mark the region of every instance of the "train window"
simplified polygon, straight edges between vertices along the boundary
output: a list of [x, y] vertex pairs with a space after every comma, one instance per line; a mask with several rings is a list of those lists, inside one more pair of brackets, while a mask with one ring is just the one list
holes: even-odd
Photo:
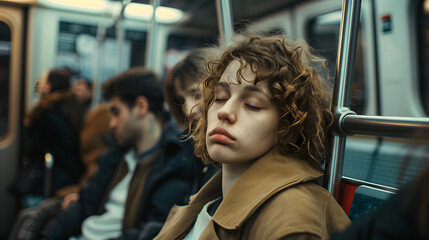
[[421, 85], [420, 90], [420, 95], [426, 114], [429, 114], [429, 68], [427, 67], [429, 63], [429, 0], [424, 0], [419, 4], [417, 17], [418, 35], [419, 47], [418, 45], [419, 51], [419, 58], [420, 80]]
[[[97, 58], [96, 50], [101, 51], [103, 55], [101, 66], [102, 68], [100, 77], [102, 81], [116, 74], [117, 71], [115, 29], [115, 27], [107, 28], [101, 47], [98, 47], [97, 34], [97, 26], [61, 21], [59, 25], [59, 31], [57, 59], [56, 63], [58, 67], [66, 66], [78, 72], [85, 78], [94, 79], [95, 75]], [[122, 64], [121, 69], [125, 70], [133, 66], [144, 65], [144, 61], [146, 42], [146, 32], [131, 30], [125, 30], [125, 36], [124, 43], [122, 47]]]
[[214, 46], [216, 43], [216, 37], [201, 37], [188, 35], [176, 34], [169, 34], [167, 41], [167, 48], [165, 53], [164, 64], [164, 74], [174, 66], [178, 62], [185, 57], [188, 52], [196, 48]]
[[[317, 16], [309, 21], [307, 27], [309, 43], [318, 53], [327, 59], [328, 63], [328, 68], [330, 76], [330, 81], [334, 82], [335, 66], [337, 54], [341, 14], [341, 11], [337, 11], [328, 13]], [[352, 87], [352, 95], [350, 108], [358, 114], [362, 114], [365, 106], [365, 91], [363, 61], [363, 52], [361, 34], [361, 29], [359, 28], [358, 40], [357, 44], [355, 66]]]
[[260, 32], [259, 34], [262, 35], [266, 36], [281, 35], [286, 35], [283, 29], [281, 28], [276, 28], [278, 27], [271, 29], [267, 31]]
[[9, 89], [10, 81], [9, 83], [10, 78], [9, 74], [10, 64], [11, 34], [10, 28], [4, 22], [0, 22], [0, 138], [6, 135], [8, 127], [9, 98]]

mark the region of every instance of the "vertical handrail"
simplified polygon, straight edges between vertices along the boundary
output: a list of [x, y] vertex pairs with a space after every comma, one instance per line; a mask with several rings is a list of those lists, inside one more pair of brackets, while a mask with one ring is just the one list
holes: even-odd
[[342, 7], [342, 16], [340, 28], [339, 42], [335, 78], [333, 97], [331, 108], [335, 117], [334, 130], [331, 145], [331, 153], [329, 158], [325, 167], [325, 179], [324, 183], [327, 190], [333, 194], [338, 200], [339, 192], [339, 184], [341, 180], [346, 138], [345, 134], [341, 127], [342, 119], [347, 115], [353, 113], [349, 110], [350, 102], [352, 79], [354, 67], [357, 38], [360, 16], [361, 4], [361, 0], [344, 0]]
[[156, 19], [156, 11], [157, 9], [160, 5], [160, 0], [151, 0], [151, 4], [153, 8], [152, 16], [151, 21], [150, 27], [147, 32], [146, 55], [145, 64], [146, 68], [151, 70], [155, 70], [156, 54], [156, 46], [158, 35], [159, 28], [159, 24]]
[[123, 18], [119, 19], [115, 26], [116, 28], [116, 57], [117, 55], [116, 62], [116, 71], [115, 75], [120, 73], [122, 69], [122, 61], [123, 63], [122, 56], [122, 51], [124, 39], [123, 24], [122, 19]]
[[232, 16], [230, 0], [216, 0], [217, 17], [218, 21], [219, 33], [220, 37], [221, 45], [226, 46], [230, 45], [231, 43], [234, 32], [233, 27], [233, 18]]
[[117, 63], [116, 68], [116, 74], [118, 74], [123, 71], [122, 70], [122, 64], [123, 60], [122, 57], [123, 47], [125, 36], [123, 26], [123, 24], [125, 9], [131, 1], [132, 0], [122, 0], [121, 5], [121, 9], [118, 18], [117, 18], [115, 23], [116, 37], [116, 52], [117, 60], [116, 58]]
[[[103, 21], [100, 21], [100, 23], [97, 29], [96, 39], [97, 39], [96, 57], [95, 68], [95, 74], [93, 82], [93, 95], [92, 99], [91, 108], [95, 108], [101, 101], [101, 87], [102, 81], [101, 77], [102, 67], [102, 61], [104, 57], [104, 42], [106, 35], [106, 31], [107, 27], [102, 24]], [[106, 14], [103, 14], [103, 18], [104, 16]]]
[[96, 38], [98, 45], [96, 49], [95, 75], [93, 81], [93, 94], [91, 106], [93, 108], [100, 104], [101, 100], [101, 92], [102, 78], [101, 80], [102, 73], [104, 54], [104, 44], [106, 39], [106, 35], [107, 29], [111, 26], [115, 25], [116, 29], [116, 52], [117, 58], [116, 73], [118, 73], [122, 70], [121, 68], [122, 58], [121, 60], [124, 37], [122, 23], [126, 6], [132, 1], [130, 0], [122, 0], [121, 5], [121, 9], [119, 15], [112, 23], [106, 24], [104, 22], [111, 18], [109, 11], [106, 10], [102, 15], [100, 22], [97, 28]]

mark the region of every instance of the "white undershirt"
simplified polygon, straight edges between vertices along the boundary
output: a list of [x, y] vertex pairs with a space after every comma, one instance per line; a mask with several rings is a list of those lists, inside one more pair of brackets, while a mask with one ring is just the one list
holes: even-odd
[[205, 204], [198, 215], [193, 227], [192, 228], [188, 234], [182, 239], [185, 240], [198, 240], [201, 235], [207, 226], [211, 218], [210, 214], [208, 212], [208, 207], [210, 206], [220, 198], [217, 198]]
[[134, 150], [130, 150], [124, 157], [128, 167], [128, 173], [112, 190], [109, 195], [108, 199], [104, 206], [106, 211], [100, 215], [96, 215], [86, 218], [82, 224], [82, 234], [81, 239], [107, 239], [120, 237], [122, 233], [122, 222], [124, 215], [125, 205], [128, 193], [129, 185], [138, 161], [134, 159], [135, 154]]

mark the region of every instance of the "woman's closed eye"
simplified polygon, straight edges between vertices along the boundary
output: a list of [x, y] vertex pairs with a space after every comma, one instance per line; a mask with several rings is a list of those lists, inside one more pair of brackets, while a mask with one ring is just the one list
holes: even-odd
[[257, 97], [251, 96], [243, 98], [243, 102], [245, 107], [251, 110], [262, 110], [260, 109], [264, 108], [264, 101], [261, 100]]
[[217, 93], [216, 91], [215, 98], [215, 102], [223, 102], [227, 101], [230, 97], [230, 95], [223, 91], [218, 91]]
[[195, 93], [194, 98], [196, 100], [197, 100], [201, 99], [202, 95], [203, 94], [197, 93]]
[[180, 96], [175, 96], [174, 101], [175, 103], [179, 105], [183, 105], [185, 102], [185, 98], [184, 98]]
[[228, 100], [227, 98], [222, 98], [216, 97], [215, 100], [215, 102], [222, 103], [220, 102], [224, 102]]
[[258, 106], [257, 106], [253, 104], [247, 104], [246, 102], [245, 106], [252, 110], [259, 110], [263, 108]]

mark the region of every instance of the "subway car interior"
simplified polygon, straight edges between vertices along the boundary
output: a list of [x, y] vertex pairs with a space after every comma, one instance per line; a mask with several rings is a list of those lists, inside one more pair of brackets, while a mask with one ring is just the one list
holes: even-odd
[[235, 35], [249, 33], [265, 35], [280, 34], [291, 40], [304, 39], [319, 54], [328, 60], [333, 100], [331, 108], [335, 117], [331, 154], [326, 160], [323, 186], [331, 192], [352, 220], [372, 210], [410, 181], [426, 166], [429, 159], [429, 0], [264, 0], [11, 0], [1, 0], [0, 8], [0, 239], [6, 239], [18, 212], [24, 206], [10, 191], [10, 186], [22, 167], [23, 123], [25, 114], [39, 99], [34, 87], [45, 71], [54, 68], [66, 67], [93, 83], [92, 107], [101, 102], [101, 85], [107, 79], [134, 66], [144, 66], [158, 74], [163, 79], [172, 67], [193, 49], [215, 45], [228, 46]]

